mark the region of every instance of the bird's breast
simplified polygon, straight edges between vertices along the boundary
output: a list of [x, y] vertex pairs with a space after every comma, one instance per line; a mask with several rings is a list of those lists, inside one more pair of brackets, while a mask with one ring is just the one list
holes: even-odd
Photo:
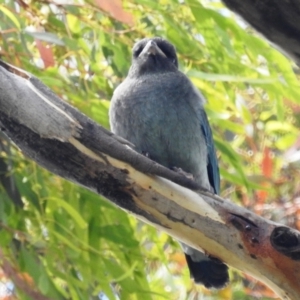
[[[138, 152], [149, 154], [150, 158], [167, 167], [180, 167], [185, 171], [196, 175], [200, 172], [206, 172], [206, 164], [207, 154], [206, 145], [201, 130], [199, 116], [196, 108], [190, 105], [189, 97], [193, 97], [193, 93], [189, 93], [175, 81], [170, 86], [170, 80], [162, 77], [160, 78], [144, 78], [137, 81], [124, 82], [116, 91], [113, 97], [110, 112], [110, 121], [113, 132], [123, 137], [131, 142], [135, 145]], [[199, 110], [202, 104], [199, 98]], [[202, 161], [203, 170], [200, 170]]]

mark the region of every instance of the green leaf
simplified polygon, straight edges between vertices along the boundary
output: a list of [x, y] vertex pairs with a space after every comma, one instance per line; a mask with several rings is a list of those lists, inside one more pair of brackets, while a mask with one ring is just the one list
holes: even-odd
[[48, 201], [52, 201], [56, 203], [58, 206], [62, 208], [70, 215], [80, 228], [84, 229], [87, 228], [87, 224], [86, 222], [81, 216], [79, 212], [75, 210], [72, 206], [63, 200], [57, 198], [51, 197], [47, 198]]
[[18, 19], [6, 6], [2, 5], [0, 5], [0, 11], [10, 19], [20, 31], [21, 28], [21, 25]]
[[235, 82], [241, 82], [251, 84], [260, 84], [260, 85], [273, 83], [278, 82], [278, 79], [274, 78], [250, 78], [244, 77], [225, 74], [217, 74], [205, 73], [200, 71], [190, 70], [187, 74], [188, 77], [193, 77], [209, 81], [214, 81]]
[[228, 159], [229, 161], [235, 169], [239, 175], [242, 182], [248, 189], [249, 187], [249, 183], [245, 176], [242, 166], [243, 166], [243, 164], [240, 159], [239, 157], [228, 144], [218, 139], [214, 139], [217, 149], [219, 149], [222, 153], [222, 158], [224, 158], [224, 154]]
[[24, 33], [25, 33], [32, 36], [36, 39], [47, 42], [62, 46], [66, 45], [64, 43], [56, 34], [48, 32], [38, 32], [26, 31], [25, 29]]

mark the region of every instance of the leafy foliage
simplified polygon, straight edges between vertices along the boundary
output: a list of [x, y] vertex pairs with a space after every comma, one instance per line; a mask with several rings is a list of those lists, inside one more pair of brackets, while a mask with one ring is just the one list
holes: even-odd
[[[222, 179], [222, 195], [239, 202], [257, 212], [290, 225], [300, 227], [297, 219], [300, 214], [298, 181], [299, 172], [291, 161], [297, 147], [300, 105], [299, 80], [295, 72], [296, 68], [288, 59], [251, 30], [245, 23], [226, 9], [219, 1], [197, 0], [134, 0], [120, 1], [61, 1], [59, 5], [51, 1], [35, 1], [30, 2], [7, 0], [0, 4], [0, 53], [3, 60], [34, 74], [64, 99], [108, 129], [108, 106], [114, 89], [125, 77], [130, 66], [131, 48], [135, 41], [146, 36], [163, 36], [176, 46], [179, 55], [180, 69], [188, 75], [208, 100], [206, 107], [219, 153]], [[200, 295], [205, 299], [248, 299], [253, 296], [273, 297], [271, 293], [247, 277], [242, 281], [236, 273], [232, 273], [232, 284], [221, 292], [211, 292], [192, 284], [179, 247], [171, 238], [139, 222], [92, 193], [52, 175], [24, 157], [5, 137], [1, 134], [0, 179], [2, 184], [0, 192], [0, 255], [15, 269], [15, 277], [9, 274], [17, 287], [15, 291], [19, 299], [33, 299], [25, 289], [18, 286], [16, 275], [31, 289], [52, 299], [152, 299], [195, 299]], [[8, 270], [3, 262], [2, 268], [7, 276]], [[250, 286], [257, 286], [254, 293]]]

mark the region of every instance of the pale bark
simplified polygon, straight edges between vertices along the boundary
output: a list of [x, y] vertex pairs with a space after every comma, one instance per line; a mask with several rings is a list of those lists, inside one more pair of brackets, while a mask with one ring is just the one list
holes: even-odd
[[102, 195], [123, 209], [195, 248], [202, 249], [233, 267], [249, 274], [265, 283], [284, 299], [299, 299], [300, 291], [300, 232], [262, 218], [245, 209], [202, 189], [189, 179], [161, 166], [132, 150], [131, 145], [89, 119], [73, 107], [61, 100], [37, 79], [25, 72], [1, 62], [0, 67], [0, 126], [7, 136], [29, 157], [50, 171]]

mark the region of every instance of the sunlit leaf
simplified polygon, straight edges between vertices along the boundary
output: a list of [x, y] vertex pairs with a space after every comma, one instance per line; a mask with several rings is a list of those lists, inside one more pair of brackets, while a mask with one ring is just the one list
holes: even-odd
[[26, 34], [30, 35], [39, 40], [51, 43], [62, 46], [64, 45], [64, 43], [56, 34], [48, 32], [41, 32], [25, 31]]
[[18, 19], [6, 6], [2, 5], [0, 5], [0, 11], [10, 19], [18, 29], [21, 29], [21, 25]]

